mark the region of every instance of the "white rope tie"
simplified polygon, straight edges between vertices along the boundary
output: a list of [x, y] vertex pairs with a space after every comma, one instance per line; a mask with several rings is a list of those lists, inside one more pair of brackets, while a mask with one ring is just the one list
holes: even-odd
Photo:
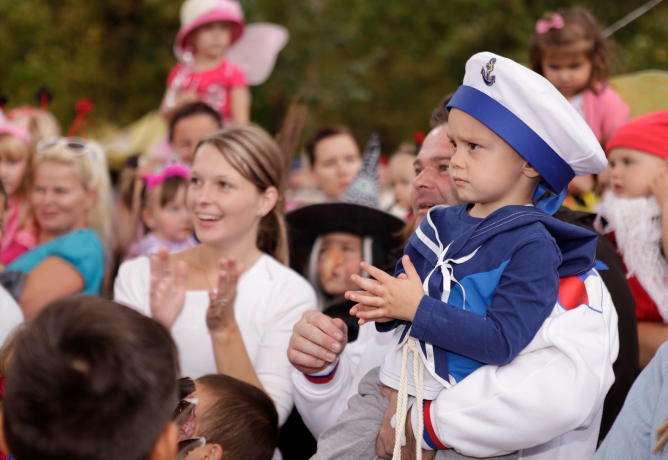
[[[407, 359], [409, 354], [413, 352], [413, 378], [416, 390], [416, 404], [418, 412], [417, 417], [418, 423], [416, 437], [417, 440], [422, 440], [424, 428], [423, 405], [423, 400], [424, 372], [425, 366], [420, 354], [419, 345], [419, 341], [413, 337], [409, 337], [408, 341], [404, 344], [403, 349], [399, 388], [398, 393], [395, 432], [395, 442], [392, 460], [401, 460], [402, 439], [405, 434], [405, 429], [407, 412], [408, 390], [408, 380]], [[416, 442], [416, 460], [422, 460], [422, 452], [421, 441]]]

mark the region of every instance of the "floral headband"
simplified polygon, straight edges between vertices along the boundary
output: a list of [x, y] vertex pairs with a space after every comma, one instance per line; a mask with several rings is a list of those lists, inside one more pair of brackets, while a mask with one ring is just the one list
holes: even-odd
[[561, 14], [557, 13], [554, 13], [551, 18], [547, 20], [539, 19], [536, 24], [535, 30], [538, 35], [543, 35], [552, 29], [562, 29], [564, 26], [564, 20]]
[[142, 175], [142, 179], [146, 182], [146, 187], [149, 192], [156, 187], [164, 182], [167, 178], [178, 176], [189, 180], [189, 168], [184, 164], [179, 162], [175, 162], [170, 164], [162, 170], [162, 172], [155, 174], [146, 174]]

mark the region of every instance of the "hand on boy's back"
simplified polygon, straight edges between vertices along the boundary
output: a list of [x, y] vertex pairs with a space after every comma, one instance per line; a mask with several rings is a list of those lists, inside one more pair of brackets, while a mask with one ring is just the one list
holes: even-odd
[[295, 324], [287, 353], [290, 363], [299, 371], [308, 375], [312, 375], [322, 371], [339, 357], [345, 348], [348, 339], [346, 323], [339, 318], [332, 318], [318, 311], [311, 310], [305, 312], [300, 320]]
[[668, 205], [668, 171], [665, 171], [653, 180], [650, 185], [650, 189], [652, 193], [656, 198], [659, 203], [662, 207]]
[[368, 321], [387, 322], [395, 319], [407, 321], [413, 321], [416, 312], [424, 293], [422, 282], [419, 275], [407, 255], [403, 255], [402, 262], [405, 272], [395, 278], [381, 270], [364, 262], [361, 263], [361, 268], [369, 273], [375, 279], [369, 279], [356, 275], [351, 276], [351, 280], [360, 287], [363, 291], [347, 291], [345, 295], [347, 299], [358, 303], [350, 311], [351, 315], [358, 317], [360, 326]]

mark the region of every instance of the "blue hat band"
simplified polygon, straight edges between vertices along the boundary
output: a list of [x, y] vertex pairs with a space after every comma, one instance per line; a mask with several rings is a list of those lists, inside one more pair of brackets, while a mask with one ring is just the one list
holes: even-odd
[[456, 108], [465, 112], [472, 116], [489, 128], [506, 142], [538, 171], [544, 180], [557, 195], [567, 187], [568, 183], [573, 179], [575, 173], [565, 160], [558, 155], [543, 139], [510, 110], [494, 99], [483, 92], [469, 86], [460, 86], [448, 105], [447, 109]]

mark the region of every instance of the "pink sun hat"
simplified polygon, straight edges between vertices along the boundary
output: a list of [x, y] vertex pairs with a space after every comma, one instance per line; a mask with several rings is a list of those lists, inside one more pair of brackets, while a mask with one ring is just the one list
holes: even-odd
[[198, 28], [209, 23], [220, 21], [226, 21], [231, 23], [232, 29], [231, 45], [239, 39], [243, 33], [245, 23], [243, 11], [237, 0], [186, 0], [183, 4], [180, 11], [181, 27], [178, 33], [175, 41], [174, 50], [177, 59], [181, 59], [185, 51], [185, 41], [188, 35]]

